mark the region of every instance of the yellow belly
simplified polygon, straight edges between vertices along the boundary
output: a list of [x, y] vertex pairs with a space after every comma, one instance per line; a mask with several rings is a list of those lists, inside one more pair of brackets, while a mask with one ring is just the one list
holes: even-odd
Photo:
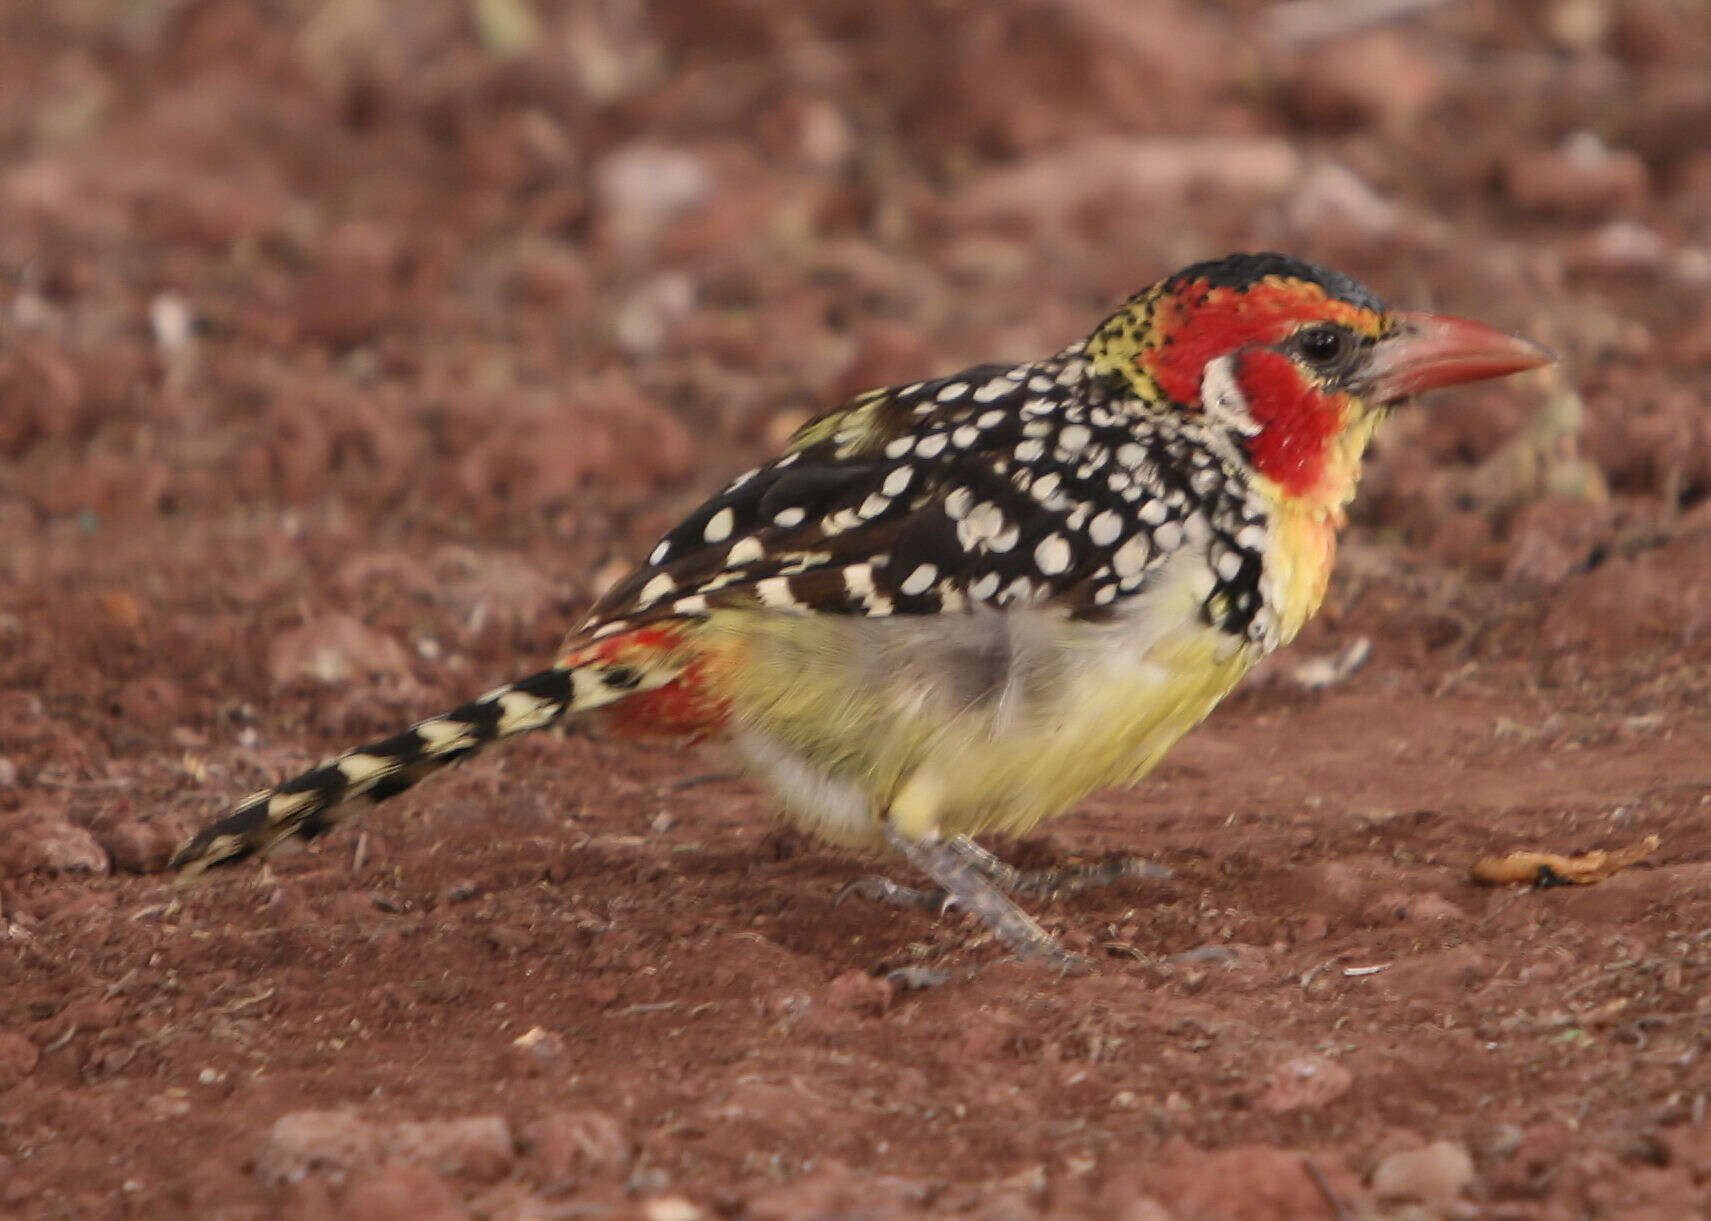
[[882, 817], [910, 836], [987, 832], [1021, 833], [1099, 787], [1137, 781], [1238, 682], [1261, 653], [1200, 622], [1198, 585], [1184, 583], [1150, 599], [1143, 617], [1097, 626], [1040, 613], [887, 620], [777, 615], [715, 615], [699, 635], [720, 695], [730, 701], [735, 739], [803, 824], [829, 840], [865, 847], [880, 844]]

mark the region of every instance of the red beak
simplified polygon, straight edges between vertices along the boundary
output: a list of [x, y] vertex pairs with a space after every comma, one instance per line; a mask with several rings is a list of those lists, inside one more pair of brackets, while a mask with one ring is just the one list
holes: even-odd
[[1421, 312], [1404, 312], [1397, 315], [1399, 329], [1376, 345], [1368, 372], [1369, 398], [1377, 402], [1392, 402], [1414, 394], [1446, 386], [1508, 375], [1554, 363], [1557, 355], [1532, 341], [1466, 319]]

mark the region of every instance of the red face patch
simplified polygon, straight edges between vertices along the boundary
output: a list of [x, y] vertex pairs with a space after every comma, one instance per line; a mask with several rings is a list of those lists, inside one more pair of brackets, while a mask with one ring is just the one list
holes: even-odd
[[1372, 315], [1352, 304], [1329, 298], [1317, 284], [1268, 278], [1244, 290], [1193, 284], [1160, 301], [1154, 319], [1167, 341], [1141, 352], [1136, 361], [1173, 400], [1198, 409], [1205, 367], [1213, 360], [1242, 351], [1236, 371], [1237, 382], [1261, 431], [1250, 444], [1255, 468], [1293, 494], [1304, 495], [1319, 485], [1330, 444], [1345, 423], [1346, 399], [1320, 391], [1285, 354], [1269, 350], [1307, 323], [1335, 321], [1359, 330], [1372, 328]]
[[1321, 483], [1330, 446], [1345, 423], [1346, 399], [1341, 395], [1328, 395], [1309, 382], [1291, 359], [1276, 350], [1261, 348], [1242, 352], [1235, 371], [1236, 382], [1247, 402], [1249, 414], [1261, 429], [1248, 445], [1254, 468], [1295, 496], [1312, 493]]

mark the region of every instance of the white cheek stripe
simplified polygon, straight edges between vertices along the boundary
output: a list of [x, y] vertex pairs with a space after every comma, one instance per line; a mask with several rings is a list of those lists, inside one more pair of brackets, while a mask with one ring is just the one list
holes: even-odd
[[1261, 430], [1252, 417], [1246, 397], [1236, 380], [1235, 373], [1237, 353], [1229, 353], [1208, 362], [1203, 372], [1201, 387], [1201, 401], [1209, 422], [1215, 427], [1231, 430], [1243, 436], [1253, 436]]

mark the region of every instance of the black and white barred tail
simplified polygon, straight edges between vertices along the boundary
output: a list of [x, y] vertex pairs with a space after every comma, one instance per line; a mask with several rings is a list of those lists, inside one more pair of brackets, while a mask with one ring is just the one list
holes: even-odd
[[495, 743], [615, 702], [635, 692], [663, 685], [675, 676], [671, 668], [650, 671], [612, 661], [601, 660], [548, 669], [495, 690], [446, 713], [422, 721], [396, 735], [360, 746], [270, 789], [253, 794], [224, 817], [197, 832], [175, 854], [170, 863], [185, 881], [208, 869], [274, 850], [288, 840], [310, 840], [376, 804], [407, 790], [426, 777]]

